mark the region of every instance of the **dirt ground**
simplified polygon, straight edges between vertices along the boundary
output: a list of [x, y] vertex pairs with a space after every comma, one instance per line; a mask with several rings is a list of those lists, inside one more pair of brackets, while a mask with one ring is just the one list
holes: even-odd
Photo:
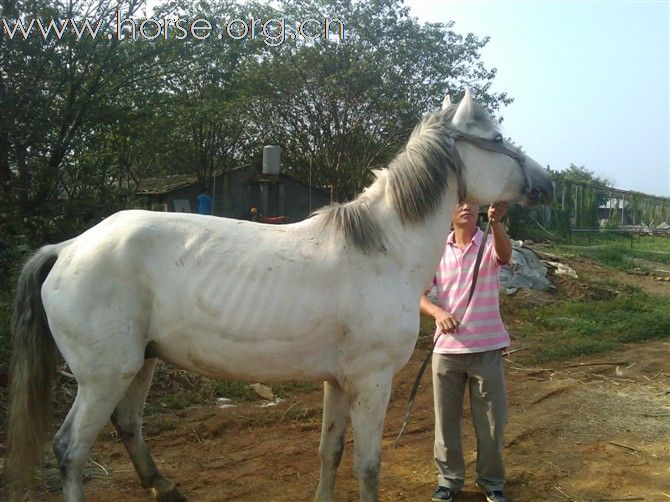
[[[553, 363], [541, 368], [524, 367], [517, 362], [517, 354], [511, 354], [505, 361], [510, 409], [505, 452], [508, 478], [507, 493], [512, 501], [559, 501], [670, 500], [670, 341], [659, 341], [627, 346], [624, 350]], [[273, 407], [261, 407], [259, 402], [226, 409], [202, 407], [147, 417], [148, 441], [160, 470], [174, 481], [191, 501], [300, 501], [312, 499], [319, 475], [318, 446], [320, 431], [321, 391], [315, 391], [296, 395]], [[436, 479], [432, 456], [433, 442], [433, 410], [430, 377], [425, 375], [407, 432], [396, 450], [391, 445], [402, 421], [410, 389], [426, 349], [418, 349], [407, 366], [396, 377], [386, 419], [382, 450], [381, 501], [429, 501]], [[140, 486], [124, 448], [110, 427], [103, 432], [93, 451], [86, 491], [90, 501], [152, 500]], [[485, 500], [474, 482], [475, 446], [468, 410], [463, 423], [468, 479], [457, 501]], [[358, 490], [352, 467], [353, 442], [349, 433], [336, 487], [337, 500], [348, 501], [358, 500]], [[617, 279], [670, 295], [670, 283], [656, 283], [653, 278], [621, 274]], [[587, 273], [588, 263], [577, 271]]]

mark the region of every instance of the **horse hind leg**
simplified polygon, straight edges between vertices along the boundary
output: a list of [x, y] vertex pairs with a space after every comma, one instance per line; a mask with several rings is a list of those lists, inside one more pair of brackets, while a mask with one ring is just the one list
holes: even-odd
[[97, 436], [109, 419], [115, 405], [119, 401], [126, 389], [127, 383], [123, 384], [123, 379], [100, 379], [82, 382], [80, 381], [74, 403], [61, 427], [54, 437], [53, 447], [60, 469], [63, 481], [63, 493], [65, 502], [80, 502], [85, 500], [82, 482], [83, 468], [91, 448]]
[[184, 496], [179, 492], [173, 482], [161, 475], [157, 468], [142, 434], [142, 421], [143, 409], [150, 386], [156, 362], [156, 359], [147, 359], [143, 367], [134, 378], [123, 397], [114, 410], [111, 417], [112, 422], [123, 441], [143, 487], [150, 489], [159, 502], [176, 502], [186, 500]]
[[338, 383], [326, 381], [324, 385], [324, 399], [322, 429], [319, 451], [321, 466], [319, 483], [315, 497], [316, 502], [329, 502], [334, 500], [334, 489], [336, 472], [340, 462], [344, 447], [344, 436], [349, 417], [349, 406], [346, 395]]

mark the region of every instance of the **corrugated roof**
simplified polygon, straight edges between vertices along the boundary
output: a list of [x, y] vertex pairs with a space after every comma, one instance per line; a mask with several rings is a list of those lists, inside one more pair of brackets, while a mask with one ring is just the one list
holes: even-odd
[[[138, 195], [158, 195], [167, 193], [171, 191], [195, 184], [198, 182], [197, 176], [193, 174], [179, 174], [160, 177], [148, 178], [140, 182], [136, 193]], [[225, 170], [218, 169], [214, 171], [213, 176], [219, 177], [230, 172], [240, 170], [249, 166], [248, 163]]]
[[[150, 178], [141, 181], [136, 192], [137, 195], [162, 195], [178, 189], [193, 185], [198, 182], [197, 176], [193, 174], [179, 174], [162, 177]], [[306, 187], [310, 187], [308, 183], [289, 172], [281, 172], [277, 175], [271, 175], [259, 173], [251, 177], [250, 183], [275, 183], [279, 182], [283, 179], [290, 179]], [[213, 174], [217, 178], [222, 175], [249, 167], [249, 165], [241, 165], [225, 171], [218, 170]], [[317, 190], [328, 196], [328, 191], [320, 187], [312, 186], [312, 190]]]
[[185, 175], [174, 175], [158, 178], [149, 178], [142, 180], [139, 184], [136, 194], [139, 195], [155, 195], [164, 194], [174, 190], [195, 184], [197, 181], [197, 175]]

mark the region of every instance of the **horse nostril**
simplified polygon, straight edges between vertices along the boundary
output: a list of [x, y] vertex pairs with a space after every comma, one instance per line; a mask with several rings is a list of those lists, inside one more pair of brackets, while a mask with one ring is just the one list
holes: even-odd
[[546, 204], [552, 202], [554, 197], [554, 192], [553, 185], [548, 186], [544, 186], [540, 188], [536, 187], [531, 188], [528, 193], [528, 200], [533, 204]]

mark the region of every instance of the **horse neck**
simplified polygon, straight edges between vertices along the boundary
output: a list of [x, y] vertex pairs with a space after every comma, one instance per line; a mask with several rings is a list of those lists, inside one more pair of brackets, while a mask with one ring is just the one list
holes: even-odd
[[[397, 211], [391, 206], [389, 194], [384, 190], [385, 195], [376, 199], [371, 205], [375, 208], [381, 225], [384, 230], [386, 251], [405, 275], [405, 280], [421, 293], [427, 285], [431, 282], [443, 253], [450, 227], [450, 215], [457, 201], [458, 197], [455, 189], [450, 189], [443, 197], [439, 208], [431, 214], [426, 216], [422, 223], [402, 223]], [[378, 180], [377, 183], [385, 183], [385, 180]]]

